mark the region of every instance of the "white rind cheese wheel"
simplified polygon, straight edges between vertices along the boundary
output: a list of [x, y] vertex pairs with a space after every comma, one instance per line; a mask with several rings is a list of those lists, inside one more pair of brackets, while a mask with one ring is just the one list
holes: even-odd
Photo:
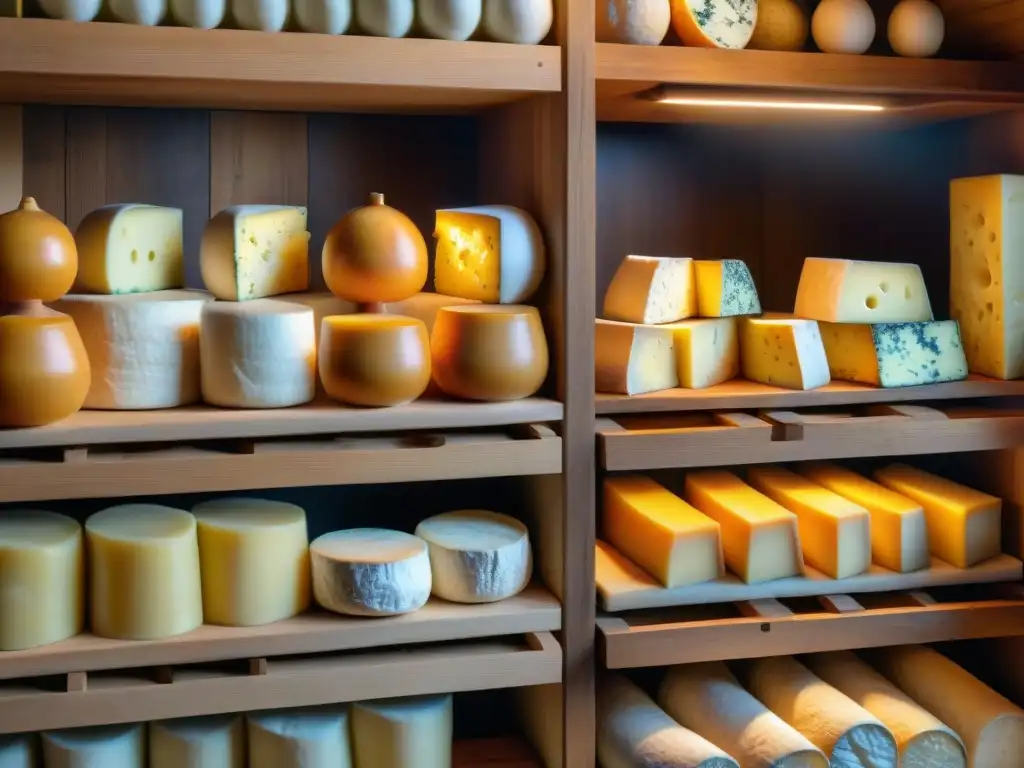
[[86, 22], [93, 21], [99, 13], [102, 7], [102, 0], [39, 0], [40, 7], [49, 18], [66, 20], [76, 22]]
[[149, 727], [149, 768], [246, 768], [246, 735], [243, 715], [234, 714], [150, 722]]
[[349, 730], [349, 712], [347, 707], [333, 706], [313, 709], [285, 710], [247, 714], [248, 734], [249, 768], [353, 768]]
[[355, 16], [358, 27], [364, 32], [376, 37], [403, 38], [411, 31], [415, 18], [414, 0], [355, 0]]
[[352, 705], [352, 728], [355, 765], [376, 768], [450, 768], [452, 763], [453, 705], [451, 694], [360, 702]]
[[422, 607], [429, 599], [432, 583], [430, 559], [426, 542], [415, 536], [394, 530], [364, 528], [338, 531], [322, 535], [310, 544], [313, 591], [317, 603], [326, 609], [344, 614], [363, 616], [385, 616], [413, 612]]
[[0, 768], [38, 768], [38, 751], [36, 745], [36, 738], [34, 734], [18, 734], [7, 736], [0, 736]]
[[224, 20], [227, 9], [227, 0], [170, 0], [169, 8], [172, 19], [177, 25], [201, 29], [212, 29], [218, 27]]
[[[235, 23], [242, 29], [269, 32], [278, 32], [283, 30], [288, 20], [290, 4], [289, 0], [231, 0], [231, 15]], [[249, 208], [263, 207], [268, 208], [278, 206], [245, 206]], [[301, 290], [304, 288], [296, 288], [292, 290]]]
[[351, 24], [353, 13], [352, 0], [295, 0], [293, 4], [295, 19], [300, 29], [306, 32], [321, 34], [339, 35], [347, 32]]
[[41, 734], [45, 768], [146, 768], [145, 753], [145, 722], [133, 724], [97, 727], [48, 732]]
[[414, 533], [428, 544], [432, 578], [432, 593], [440, 598], [459, 603], [483, 603], [499, 601], [516, 595], [526, 587], [532, 575], [532, 555], [528, 531], [522, 522], [503, 514], [482, 510], [465, 510], [445, 513], [423, 520]]
[[483, 11], [483, 27], [489, 38], [498, 42], [533, 45], [542, 42], [550, 30], [554, 20], [553, 0], [485, 0]]
[[670, 25], [671, 13], [669, 0], [595, 0], [596, 19], [595, 34], [597, 42], [639, 45], [659, 45], [664, 40]]
[[560, 683], [521, 687], [516, 689], [517, 709], [524, 734], [542, 759], [545, 768], [563, 768], [563, 689]]
[[167, 14], [167, 0], [108, 0], [107, 6], [112, 17], [119, 22], [130, 24], [148, 26], [155, 26], [161, 23]]
[[464, 41], [469, 39], [479, 26], [482, 15], [482, 0], [418, 0], [417, 7], [419, 22], [424, 32], [431, 37], [457, 41]]

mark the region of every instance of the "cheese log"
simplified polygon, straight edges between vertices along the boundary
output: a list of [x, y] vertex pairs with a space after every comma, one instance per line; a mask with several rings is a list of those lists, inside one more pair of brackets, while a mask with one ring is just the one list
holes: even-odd
[[38, 753], [35, 734], [0, 735], [0, 768], [38, 768]]
[[534, 219], [525, 211], [511, 206], [497, 205], [437, 210], [434, 235], [436, 242], [434, 285], [437, 293], [491, 303], [512, 304], [526, 302], [537, 291], [546, 270], [546, 253], [542, 235]]
[[149, 727], [149, 768], [246, 768], [246, 734], [243, 715], [235, 714], [150, 722]]
[[452, 695], [444, 695], [387, 699], [355, 703], [352, 708], [352, 727], [355, 762], [357, 766], [371, 766], [375, 768], [450, 768], [452, 760], [453, 718]]
[[796, 516], [756, 490], [731, 473], [723, 470], [704, 470], [687, 474], [685, 480], [685, 493], [687, 500], [699, 510], [719, 523], [725, 564], [745, 583], [752, 584], [803, 574], [803, 563]]
[[814, 482], [782, 468], [767, 466], [753, 466], [748, 469], [748, 481], [758, 490], [796, 515], [804, 558], [808, 564], [835, 580], [864, 573], [871, 566], [871, 519], [868, 510]]
[[673, 341], [676, 355], [677, 371], [680, 386], [691, 389], [702, 389], [733, 379], [739, 375], [739, 348], [736, 318], [724, 318], [689, 320], [665, 325], [673, 331]]
[[91, 629], [97, 636], [128, 640], [149, 640], [167, 638], [193, 630], [203, 623], [202, 593], [200, 582], [200, 569], [195, 518], [189, 512], [153, 504], [127, 504], [106, 509], [89, 517], [85, 524], [88, 553]]
[[745, 48], [753, 33], [757, 20], [758, 5], [756, 0], [671, 0], [671, 21], [672, 27], [685, 45], [690, 46], [713, 48], [740, 49]]
[[191, 510], [196, 518], [201, 571], [204, 623], [231, 626], [256, 626], [295, 616], [308, 608], [311, 600], [310, 570], [306, 513], [301, 507], [283, 502], [253, 498], [223, 498], [199, 503]]
[[595, 386], [597, 392], [630, 395], [659, 391], [676, 387], [679, 383], [672, 328], [665, 327], [645, 326], [598, 319], [595, 323]]
[[416, 611], [427, 602], [432, 588], [431, 565], [426, 543], [418, 537], [398, 531], [365, 528], [337, 531], [319, 536], [310, 546], [313, 592], [316, 602], [324, 608], [343, 614], [365, 616], [388, 616]]
[[823, 386], [830, 381], [829, 367], [818, 325], [813, 321], [788, 318], [763, 317], [740, 319], [740, 350], [742, 375], [748, 380], [788, 389], [807, 390]]
[[83, 294], [68, 296], [52, 304], [53, 309], [71, 316], [78, 329], [90, 361], [91, 383], [83, 408], [114, 410], [145, 410], [178, 407], [198, 402], [200, 398], [199, 333], [202, 306], [213, 297], [198, 291], [158, 291], [147, 293], [113, 296]]
[[459, 603], [489, 603], [512, 597], [522, 591], [530, 581], [533, 566], [529, 535], [525, 525], [510, 516], [486, 510], [459, 510], [434, 516], [423, 521], [416, 527], [415, 535], [427, 542], [431, 570], [432, 594], [448, 601]]
[[74, 519], [50, 512], [30, 510], [11, 510], [0, 513], [0, 587], [0, 651], [23, 650], [67, 639], [82, 631], [84, 620], [84, 547], [81, 526]]
[[316, 346], [318, 350], [323, 319], [331, 316], [352, 314], [359, 311], [358, 304], [340, 298], [329, 292], [305, 292], [303, 293], [293, 293], [282, 295], [279, 300], [311, 308], [313, 312]]
[[1014, 379], [1024, 376], [1024, 254], [1024, 176], [996, 175], [952, 180], [950, 186], [950, 315], [959, 322], [968, 364], [972, 372], [1000, 379]]
[[104, 726], [45, 732], [41, 734], [44, 765], [48, 768], [146, 768], [145, 751], [145, 722], [132, 724]]
[[799, 317], [827, 322], [848, 323], [893, 323], [933, 321], [933, 316], [927, 291], [920, 267], [914, 264], [891, 263], [819, 258], [807, 258], [804, 262], [799, 282], [794, 314]]
[[875, 478], [883, 485], [898, 493], [908, 497], [923, 507], [927, 525], [930, 551], [932, 555], [958, 568], [966, 568], [998, 555], [1001, 551], [1001, 500], [992, 496], [906, 465], [895, 464], [876, 471]]
[[477, 304], [482, 303], [477, 300], [435, 293], [422, 292], [402, 301], [384, 303], [381, 307], [382, 313], [411, 317], [422, 321], [426, 327], [428, 334], [432, 332], [437, 315], [442, 308]]
[[642, 476], [618, 476], [605, 478], [602, 523], [603, 538], [665, 586], [670, 588], [717, 579], [723, 570], [719, 523], [698, 511], [650, 478]]
[[345, 706], [329, 706], [317, 708], [282, 710], [247, 714], [249, 768], [318, 768], [329, 766], [333, 768], [354, 768], [349, 729], [349, 708]]
[[544, 768], [564, 768], [563, 749], [563, 689], [560, 683], [539, 686], [526, 686], [515, 689], [517, 707], [520, 723], [527, 740], [541, 757]]
[[930, 567], [929, 539], [924, 510], [917, 502], [840, 466], [825, 464], [811, 464], [801, 466], [801, 472], [811, 480], [867, 510], [871, 517], [871, 557], [875, 564], [896, 572], [909, 572]]
[[760, 314], [762, 310], [754, 281], [745, 262], [738, 260], [723, 260], [719, 261], [695, 261], [694, 267], [698, 301], [698, 312], [701, 317], [727, 317]]
[[966, 752], [960, 737], [953, 731], [850, 651], [808, 655], [805, 663], [813, 673], [851, 699], [880, 720], [892, 733], [898, 747], [900, 768], [967, 768]]
[[75, 238], [78, 255], [78, 273], [73, 290], [78, 293], [113, 294], [139, 293], [182, 288], [184, 284], [183, 249], [183, 212], [179, 209], [137, 204], [116, 204], [102, 207], [84, 216], [76, 231]]
[[242, 301], [304, 291], [308, 288], [308, 246], [309, 234], [306, 230], [307, 212], [303, 207], [268, 205], [239, 205], [222, 210], [207, 223], [202, 239], [200, 253], [201, 274], [205, 286], [216, 298], [227, 301]]
[[725, 750], [745, 768], [829, 768], [829, 762], [821, 750], [746, 691], [722, 662], [711, 662], [671, 667], [660, 686], [658, 702], [675, 721]]
[[628, 255], [620, 264], [604, 296], [603, 314], [606, 319], [641, 324], [655, 324], [673, 322], [695, 315], [697, 311], [697, 296], [694, 283], [693, 260], [688, 258], [671, 258]]

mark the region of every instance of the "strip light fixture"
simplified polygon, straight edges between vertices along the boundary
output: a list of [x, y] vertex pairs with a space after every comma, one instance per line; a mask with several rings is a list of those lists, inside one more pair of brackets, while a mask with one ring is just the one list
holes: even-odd
[[715, 95], [701, 95], [692, 91], [660, 89], [652, 95], [654, 101], [660, 104], [697, 107], [736, 109], [756, 109], [825, 112], [880, 113], [888, 108], [884, 104], [856, 102], [837, 102], [783, 98], [744, 96], [728, 97], [719, 93]]

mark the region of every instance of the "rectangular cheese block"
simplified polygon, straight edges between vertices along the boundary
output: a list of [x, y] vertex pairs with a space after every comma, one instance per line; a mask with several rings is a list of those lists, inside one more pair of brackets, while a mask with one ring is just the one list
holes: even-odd
[[748, 267], [742, 260], [722, 260], [720, 261], [695, 261], [694, 268], [696, 281], [698, 312], [701, 317], [725, 317], [760, 314], [762, 310], [755, 284]]
[[748, 585], [786, 577], [802, 575], [803, 563], [796, 515], [760, 493], [732, 473], [722, 470], [705, 470], [686, 474], [685, 493], [687, 500], [703, 513], [719, 523], [725, 564]]
[[603, 538], [666, 587], [670, 588], [717, 579], [723, 570], [719, 524], [695, 509], [652, 479], [642, 476], [623, 476], [604, 479]]
[[917, 502], [923, 507], [927, 523], [930, 550], [932, 555], [958, 568], [966, 568], [1001, 554], [1001, 500], [997, 498], [932, 474], [906, 465], [896, 464], [875, 471], [875, 478], [883, 485]]
[[950, 187], [950, 246], [951, 250], [950, 293], [950, 316], [959, 321], [968, 364], [972, 372], [1000, 379], [1014, 379], [1024, 376], [1024, 176], [994, 175], [952, 180]]
[[797, 516], [801, 543], [805, 562], [833, 579], [840, 579], [864, 573], [871, 566], [871, 519], [868, 510], [808, 479], [783, 468], [767, 466], [754, 466], [748, 470], [748, 479], [755, 488]]
[[606, 319], [645, 324], [656, 324], [676, 321], [693, 316], [697, 311], [697, 296], [694, 283], [693, 261], [688, 258], [653, 257], [630, 255], [621, 262], [605, 294], [603, 309], [603, 315]]
[[739, 320], [740, 356], [742, 376], [751, 381], [789, 389], [802, 390], [813, 389], [830, 383], [829, 367], [818, 325], [815, 321], [783, 317], [764, 317], [760, 318], [743, 318]]
[[595, 321], [595, 387], [597, 392], [631, 395], [664, 390], [678, 386], [677, 368], [672, 329], [661, 326], [646, 326], [599, 319]]
[[795, 306], [795, 316], [827, 322], [852, 323], [892, 323], [930, 321], [933, 317], [929, 298], [920, 267], [914, 264], [890, 263], [839, 259], [807, 258], [804, 262], [799, 283]]
[[702, 389], [730, 380], [739, 375], [739, 348], [736, 318], [721, 318], [688, 320], [667, 324], [673, 331], [679, 382], [680, 386], [692, 389]]

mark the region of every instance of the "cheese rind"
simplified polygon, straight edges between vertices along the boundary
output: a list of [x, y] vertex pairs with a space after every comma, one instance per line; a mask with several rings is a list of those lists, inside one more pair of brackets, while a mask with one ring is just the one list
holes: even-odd
[[694, 261], [694, 268], [697, 294], [698, 312], [701, 317], [713, 318], [752, 315], [760, 314], [762, 310], [755, 283], [747, 265], [742, 260], [730, 260], [716, 261]]
[[67, 730], [43, 732], [41, 736], [45, 768], [146, 768], [145, 740], [146, 723], [133, 724], [80, 728]]
[[632, 395], [669, 389], [679, 385], [673, 330], [665, 326], [645, 326], [598, 319], [595, 323], [595, 387], [597, 392]]
[[807, 320], [776, 317], [759, 318], [743, 318], [739, 320], [741, 369], [744, 377], [752, 381], [788, 389], [807, 390], [823, 386], [830, 381], [829, 367], [817, 322]]
[[149, 768], [242, 768], [246, 768], [246, 737], [244, 716], [236, 714], [150, 722], [149, 727]]
[[246, 718], [248, 740], [249, 768], [319, 768], [324, 765], [333, 768], [353, 768], [353, 762], [349, 731], [349, 708], [345, 705], [324, 707], [249, 713]]
[[798, 287], [794, 313], [799, 317], [820, 321], [842, 323], [896, 323], [933, 321], [933, 316], [924, 279], [919, 266], [912, 264], [873, 262], [838, 259], [807, 258], [804, 262]]
[[731, 317], [690, 320], [665, 325], [672, 330], [676, 357], [679, 386], [692, 389], [701, 389], [725, 382], [739, 375], [739, 349], [736, 319]]
[[671, 25], [685, 45], [713, 48], [740, 49], [745, 48], [752, 35], [757, 22], [758, 6], [756, 0], [671, 0]]
[[38, 753], [35, 734], [17, 734], [0, 737], [0, 768], [38, 768]]
[[352, 708], [352, 728], [354, 753], [356, 765], [377, 768], [450, 768], [452, 759], [453, 717], [452, 695], [441, 695], [378, 700], [355, 703]]
[[603, 314], [606, 319], [641, 324], [657, 324], [677, 321], [695, 315], [697, 311], [697, 302], [692, 259], [686, 258], [656, 257], [629, 255], [620, 264], [605, 294], [603, 308]]

